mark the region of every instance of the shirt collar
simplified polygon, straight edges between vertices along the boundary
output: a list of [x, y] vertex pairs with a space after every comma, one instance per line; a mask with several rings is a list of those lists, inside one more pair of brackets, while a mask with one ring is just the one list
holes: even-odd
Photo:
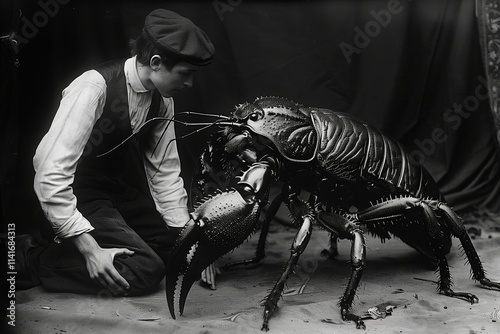
[[126, 60], [124, 67], [125, 75], [127, 82], [135, 92], [140, 93], [150, 92], [144, 87], [144, 86], [141, 81], [138, 72], [136, 64], [137, 61], [135, 56], [132, 57]]

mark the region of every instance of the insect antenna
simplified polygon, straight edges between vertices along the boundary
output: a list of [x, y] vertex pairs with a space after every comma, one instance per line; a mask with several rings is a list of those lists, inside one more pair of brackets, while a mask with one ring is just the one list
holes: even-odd
[[[211, 123], [190, 123], [178, 121], [174, 119], [176, 117], [182, 115], [190, 115], [208, 117], [216, 118], [219, 120], [228, 120], [231, 118], [229, 117], [224, 115], [212, 114], [207, 114], [198, 112], [190, 111], [184, 111], [186, 112], [181, 112], [174, 114], [172, 118], [169, 121], [169, 122], [163, 131], [154, 148], [151, 155], [152, 157], [156, 150], [168, 127], [172, 121], [176, 122], [183, 125], [188, 126], [192, 125], [195, 126], [199, 126], [204, 125], [209, 127], [213, 125], [218, 121], [216, 120], [215, 122]], [[197, 133], [200, 131], [207, 128], [207, 127], [204, 128], [193, 133]]]
[[210, 114], [197, 112], [191, 111], [186, 111], [184, 112], [180, 112], [175, 114], [174, 117], [176, 116], [183, 115], [193, 115], [198, 116], [211, 117], [221, 119], [229, 120], [230, 118], [229, 116], [218, 114]]
[[[211, 127], [215, 125], [222, 126], [237, 126], [235, 127], [241, 126], [241, 124], [228, 121], [229, 117], [224, 116], [224, 119], [219, 119], [213, 122], [203, 122], [193, 123], [185, 122], [173, 119], [170, 120], [178, 124], [186, 126], [202, 126], [202, 127], [186, 134], [172, 139], [168, 142], [166, 146], [161, 160], [154, 174], [150, 178], [151, 181], [156, 175], [159, 171], [161, 165], [165, 158], [167, 152], [167, 148], [169, 147], [171, 143], [180, 139], [184, 139], [188, 137], [198, 133]], [[153, 150], [151, 156], [153, 156], [160, 141], [159, 139]], [[222, 115], [199, 114], [203, 116], [214, 117], [220, 116]], [[166, 127], [165, 129], [160, 137], [161, 140], [166, 130]]]
[[[166, 155], [167, 149], [174, 140], [183, 139], [216, 125], [221, 126], [241, 126], [241, 124], [232, 122], [228, 116], [215, 114], [209, 114], [191, 111], [185, 111], [174, 114], [172, 117], [158, 117], [152, 118], [143, 123], [142, 125], [120, 143], [104, 153], [98, 155], [95, 157], [102, 157], [109, 154], [122, 146], [131, 139], [137, 136], [158, 123], [167, 122], [167, 123], [152, 151], [151, 156], [152, 158], [169, 125], [173, 122], [185, 126], [200, 126], [202, 127], [180, 137], [171, 139], [167, 144], [161, 160], [154, 174], [150, 178], [151, 181], [158, 172], [163, 161]], [[182, 115], [190, 115], [207, 117], [212, 118], [218, 118], [212, 122], [187, 122], [178, 120], [175, 118]]]
[[181, 115], [194, 115], [199, 116], [214, 117], [220, 120], [226, 120], [231, 119], [227, 116], [223, 115], [207, 114], [197, 112], [189, 111], [186, 112], [181, 112], [176, 114], [172, 117], [158, 117], [152, 118], [143, 123], [139, 128], [117, 145], [109, 150], [103, 153], [96, 156], [97, 158], [102, 157], [111, 153], [116, 150], [122, 146], [131, 139], [139, 135], [147, 129], [158, 123], [164, 122], [168, 122], [168, 123], [161, 135], [160, 139], [153, 150], [153, 154], [156, 149], [160, 141], [171, 122], [179, 123], [184, 125], [203, 126], [210, 124], [214, 126], [215, 122], [211, 123], [192, 123], [182, 122], [175, 120], [175, 117]]

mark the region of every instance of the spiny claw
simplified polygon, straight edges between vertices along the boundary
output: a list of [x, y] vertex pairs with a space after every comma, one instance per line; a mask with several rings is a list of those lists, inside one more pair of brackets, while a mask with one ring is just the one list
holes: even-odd
[[238, 191], [232, 190], [227, 192], [220, 193], [206, 200], [192, 214], [192, 219], [181, 232], [169, 258], [166, 279], [166, 296], [171, 315], [175, 320], [174, 297], [176, 291], [180, 285], [179, 311], [182, 315], [188, 293], [194, 282], [200, 278], [201, 272], [219, 258], [243, 243], [256, 230], [260, 209], [259, 202], [250, 203], [244, 200]]
[[441, 289], [440, 293], [450, 297], [459, 298], [457, 299], [462, 299], [471, 303], [472, 304], [477, 303], [479, 302], [479, 298], [475, 295], [470, 293], [462, 292], [456, 292], [451, 289], [447, 288], [449, 289]]
[[500, 290], [500, 283], [496, 282], [494, 282], [486, 278], [484, 278], [480, 280], [481, 285], [486, 288]]

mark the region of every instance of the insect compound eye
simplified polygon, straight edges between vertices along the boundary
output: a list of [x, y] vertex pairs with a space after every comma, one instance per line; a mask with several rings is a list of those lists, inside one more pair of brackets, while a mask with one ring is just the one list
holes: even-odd
[[254, 110], [249, 116], [249, 120], [253, 121], [257, 121], [263, 117], [263, 112], [261, 110], [255, 109]]

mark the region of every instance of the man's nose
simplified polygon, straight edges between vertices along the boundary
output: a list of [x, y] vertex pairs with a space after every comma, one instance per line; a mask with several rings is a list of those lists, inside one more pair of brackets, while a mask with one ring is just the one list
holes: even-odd
[[184, 82], [184, 86], [188, 87], [192, 87], [193, 85], [193, 76], [191, 76]]

